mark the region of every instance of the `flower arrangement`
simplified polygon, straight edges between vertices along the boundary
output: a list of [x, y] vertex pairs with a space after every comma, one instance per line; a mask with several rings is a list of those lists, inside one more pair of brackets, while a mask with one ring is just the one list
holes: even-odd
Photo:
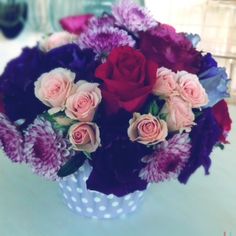
[[74, 173], [86, 162], [93, 168], [86, 182], [87, 189], [97, 191], [107, 195], [112, 194], [121, 197], [138, 190], [145, 190], [149, 183], [156, 183], [177, 178], [182, 183], [186, 183], [191, 175], [202, 165], [208, 175], [211, 162], [210, 155], [214, 147], [223, 147], [227, 142], [227, 135], [231, 128], [231, 121], [224, 98], [228, 97], [228, 79], [224, 69], [218, 66], [210, 53], [203, 53], [195, 48], [196, 36], [177, 32], [173, 27], [156, 21], [148, 10], [137, 5], [130, 1], [121, 1], [112, 7], [112, 14], [104, 14], [98, 18], [91, 15], [62, 19], [62, 25], [67, 31], [52, 34], [46, 37], [33, 48], [24, 48], [20, 56], [9, 62], [0, 78], [1, 108], [0, 123], [0, 147], [13, 162], [28, 164], [36, 174], [51, 180], [56, 180]]

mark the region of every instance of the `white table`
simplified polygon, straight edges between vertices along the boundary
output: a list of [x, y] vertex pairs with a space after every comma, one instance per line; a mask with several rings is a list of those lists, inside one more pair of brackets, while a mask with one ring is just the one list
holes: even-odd
[[[32, 174], [29, 167], [13, 164], [4, 156], [0, 153], [0, 236], [96, 236], [114, 236], [118, 235], [141, 236], [224, 236], [224, 231], [230, 236], [236, 235], [236, 133], [235, 124], [229, 138], [232, 144], [227, 146], [225, 151], [216, 149], [212, 157], [211, 176], [205, 177], [202, 167], [191, 178], [187, 186], [181, 185], [176, 181], [168, 182], [153, 186], [147, 191], [145, 202], [137, 212], [126, 219], [118, 220], [110, 220], [98, 221], [80, 217], [71, 212], [63, 203], [59, 189], [56, 183], [48, 182]], [[5, 65], [7, 59], [18, 54], [22, 45], [31, 44], [38, 36], [25, 34], [20, 36], [17, 40], [0, 42], [1, 66]], [[236, 107], [231, 106], [230, 111], [234, 121], [236, 121]]]

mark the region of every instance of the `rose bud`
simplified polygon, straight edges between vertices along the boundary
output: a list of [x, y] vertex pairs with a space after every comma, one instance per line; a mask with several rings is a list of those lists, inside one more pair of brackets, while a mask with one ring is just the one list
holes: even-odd
[[58, 32], [54, 33], [49, 36], [45, 38], [39, 43], [39, 47], [42, 51], [47, 52], [55, 48], [60, 47], [67, 44], [73, 43], [74, 40], [75, 42], [76, 36], [67, 32], [63, 31], [62, 32]]
[[156, 79], [156, 81], [152, 91], [153, 94], [158, 96], [162, 96], [166, 97], [171, 95], [177, 92], [176, 89], [177, 89], [176, 74], [167, 68], [162, 67], [157, 70]]
[[138, 113], [134, 113], [132, 119], [130, 119], [129, 123], [130, 125], [128, 129], [128, 135], [130, 139], [132, 142], [136, 141], [143, 144], [148, 145], [153, 145], [165, 140], [166, 137], [168, 133], [167, 126], [166, 122], [163, 120], [157, 118], [150, 114], [146, 114], [142, 115]]
[[191, 131], [191, 127], [195, 124], [194, 122], [195, 116], [194, 118], [194, 114], [192, 111], [191, 104], [182, 99], [180, 96], [172, 96], [166, 100], [166, 104], [164, 106], [161, 111], [162, 114], [166, 114], [167, 116], [167, 120], [166, 120], [169, 132], [170, 131], [178, 131], [183, 132], [181, 131], [185, 130], [189, 133]]
[[50, 112], [52, 114], [64, 109], [66, 100], [73, 92], [74, 88], [74, 84], [75, 74], [73, 73], [69, 70], [62, 68], [57, 68], [55, 69], [50, 71], [50, 72], [42, 74], [35, 83], [35, 96], [46, 105], [53, 108], [49, 110], [49, 114]]
[[208, 97], [205, 90], [202, 86], [197, 76], [184, 71], [181, 71], [177, 73], [177, 79], [179, 92], [182, 98], [191, 104], [192, 108], [199, 108], [207, 104], [208, 102]]
[[75, 150], [79, 151], [83, 151], [91, 153], [91, 152], [95, 152], [96, 150], [100, 145], [100, 132], [98, 127], [95, 123], [87, 122], [82, 122], [74, 124], [70, 127], [69, 132], [69, 139]]
[[98, 88], [99, 84], [95, 83], [89, 83], [85, 81], [79, 81], [77, 84], [77, 88], [74, 94], [70, 95], [66, 102], [66, 108], [65, 112], [68, 117], [72, 119], [76, 119], [81, 121], [85, 121], [87, 122], [92, 121], [96, 110], [102, 98], [100, 89]]

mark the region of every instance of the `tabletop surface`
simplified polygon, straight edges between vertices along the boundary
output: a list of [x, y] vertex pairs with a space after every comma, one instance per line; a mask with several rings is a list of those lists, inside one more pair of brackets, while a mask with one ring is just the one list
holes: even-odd
[[[226, 146], [226, 150], [215, 149], [211, 157], [212, 161], [211, 172], [210, 176], [205, 176], [202, 168], [198, 169], [192, 177], [187, 185], [180, 184], [176, 181], [167, 182], [152, 186], [146, 193], [144, 204], [135, 213], [124, 219], [106, 220], [93, 220], [76, 215], [65, 206], [57, 183], [46, 181], [39, 177], [32, 174], [28, 166], [13, 164], [0, 152], [0, 236], [94, 236], [114, 236], [118, 235], [141, 236], [157, 235], [164, 236], [236, 236], [236, 141], [236, 129], [235, 124], [229, 137], [231, 144]], [[1, 57], [0, 66], [0, 74], [7, 60], [8, 60], [19, 53], [22, 46], [31, 44], [37, 37], [32, 35], [28, 36], [25, 34], [16, 40], [10, 41], [0, 41], [0, 53]], [[234, 121], [236, 121], [236, 106], [230, 106], [230, 112]]]

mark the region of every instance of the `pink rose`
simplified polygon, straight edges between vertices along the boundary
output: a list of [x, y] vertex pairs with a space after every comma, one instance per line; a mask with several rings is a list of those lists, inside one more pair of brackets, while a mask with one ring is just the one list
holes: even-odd
[[69, 139], [75, 150], [79, 151], [83, 151], [91, 153], [91, 152], [95, 152], [98, 147], [100, 144], [100, 132], [98, 127], [95, 123], [87, 122], [82, 122], [74, 124], [70, 127], [69, 132]]
[[176, 74], [172, 71], [164, 67], [162, 67], [157, 70], [156, 81], [156, 82], [153, 88], [153, 94], [159, 96], [164, 96], [166, 97], [171, 95], [174, 93], [176, 93], [177, 86], [176, 79]]
[[157, 118], [150, 114], [146, 114], [142, 115], [138, 113], [134, 113], [132, 118], [129, 122], [130, 125], [128, 129], [128, 135], [131, 141], [136, 141], [143, 144], [148, 145], [153, 145], [165, 140], [166, 137], [168, 133], [167, 126], [166, 122], [163, 120]]
[[207, 104], [208, 102], [208, 97], [205, 90], [200, 83], [198, 78], [196, 75], [183, 71], [181, 71], [177, 73], [177, 79], [179, 87], [178, 87], [181, 97], [192, 105], [192, 108], [198, 108]]
[[74, 40], [75, 42], [76, 36], [67, 32], [63, 31], [64, 32], [58, 32], [54, 33], [51, 35], [43, 39], [39, 44], [40, 49], [43, 51], [47, 52], [55, 48], [68, 44], [73, 43]]
[[89, 83], [85, 81], [79, 81], [77, 84], [77, 88], [75, 92], [75, 93], [68, 97], [67, 101], [66, 102], [66, 108], [65, 112], [68, 117], [72, 119], [77, 119], [81, 121], [88, 121], [86, 122], [92, 121], [96, 110], [102, 98], [100, 89], [98, 88], [99, 84], [95, 83]]
[[66, 100], [73, 92], [74, 88], [74, 84], [75, 74], [73, 73], [69, 70], [62, 68], [56, 68], [47, 73], [42, 74], [35, 83], [35, 93], [36, 97], [46, 105], [53, 108], [48, 111], [52, 114], [64, 109]]
[[162, 114], [166, 114], [167, 116], [167, 120], [166, 120], [169, 132], [170, 131], [181, 131], [185, 130], [189, 133], [191, 131], [191, 127], [195, 124], [194, 122], [195, 116], [194, 118], [194, 114], [192, 111], [191, 104], [182, 99], [180, 96], [170, 96], [166, 101], [166, 103], [163, 108], [161, 112]]

